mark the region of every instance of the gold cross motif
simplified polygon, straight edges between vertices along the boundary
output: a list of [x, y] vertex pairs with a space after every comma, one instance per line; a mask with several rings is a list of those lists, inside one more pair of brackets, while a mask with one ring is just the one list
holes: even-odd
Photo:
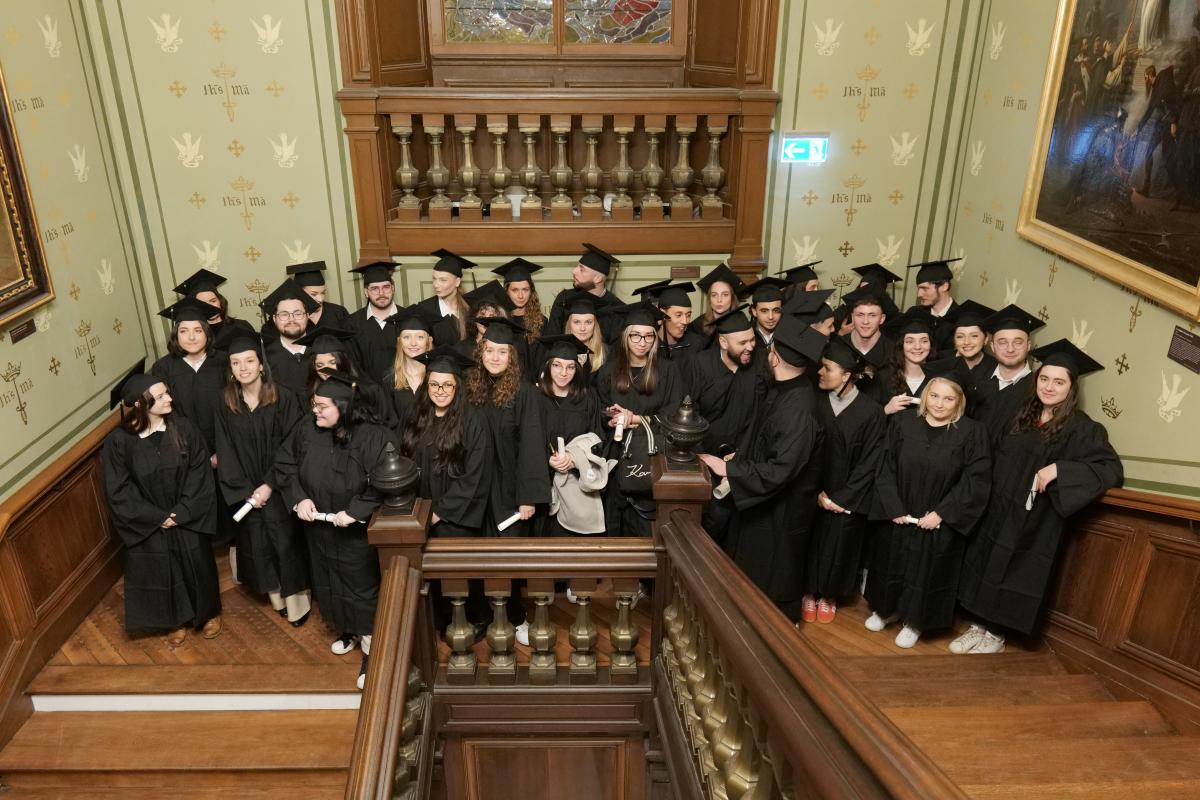
[[1048, 310], [1046, 305], [1043, 305], [1037, 313], [1038, 317], [1044, 322], [1048, 322], [1050, 317]]
[[1128, 362], [1126, 353], [1122, 353], [1114, 362], [1115, 366], [1117, 367], [1118, 375], [1122, 375], [1132, 367]]
[[855, 141], [851, 147], [851, 149], [854, 155], [859, 156], [867, 149], [867, 145], [860, 138]]
[[865, 83], [863, 93], [860, 101], [857, 105], [860, 122], [866, 122], [867, 114], [871, 106], [869, 102], [870, 92], [869, 84], [874, 81], [879, 77], [880, 72], [872, 67], [868, 64], [863, 69], [856, 73], [857, 78]]
[[265, 90], [277, 98], [282, 95], [285, 89], [283, 85], [279, 84], [275, 79], [270, 84], [265, 87]]
[[224, 82], [224, 95], [225, 99], [221, 105], [226, 110], [228, 117], [231, 122], [235, 120], [235, 110], [237, 103], [233, 101], [232, 96], [231, 88], [229, 83], [230, 79], [236, 76], [236, 69], [227, 65], [223, 62], [211, 70], [214, 77], [221, 78]]
[[119, 318], [115, 318], [113, 324], [112, 329], [117, 335], [121, 335], [123, 328], [123, 322]]
[[906, 98], [911, 101], [919, 92], [919, 87], [914, 83], [910, 83], [902, 92]]
[[970, 217], [973, 213], [973, 207], [971, 202], [968, 202], [966, 206], [963, 208], [963, 212], [964, 216]]
[[11, 24], [9, 24], [6, 29], [4, 35], [8, 42], [12, 45], [16, 45], [19, 41], [21, 37], [19, 31]]
[[50, 361], [49, 368], [50, 372], [57, 376], [62, 365], [60, 361], [56, 357], [52, 357]]
[[197, 192], [193, 192], [188, 201], [190, 203], [198, 210], [205, 204], [206, 198]]
[[880, 37], [880, 34], [873, 24], [871, 25], [865, 33], [864, 38], [870, 46], [876, 44]]
[[240, 215], [243, 219], [245, 227], [248, 231], [252, 229], [252, 222], [254, 215], [250, 210], [248, 192], [253, 189], [254, 183], [246, 179], [240, 175], [238, 179], [230, 183], [231, 188], [241, 193], [242, 197], [242, 210]]
[[70, 286], [69, 293], [73, 300], [78, 300], [80, 295], [81, 291], [80, 287], [73, 281]]
[[844, 257], [848, 257], [855, 249], [853, 245], [847, 240], [842, 243], [837, 249]]
[[294, 194], [294, 192], [289, 191], [289, 193], [282, 198], [282, 202], [290, 208], [288, 209], [293, 209], [300, 201], [300, 197]]
[[805, 202], [806, 205], [810, 207], [820, 198], [810, 189], [807, 194], [803, 195], [800, 199]]
[[181, 98], [188, 89], [186, 85], [182, 84], [179, 80], [176, 80], [166, 88], [178, 98]]
[[890, 194], [888, 198], [890, 202], [894, 205], [898, 205], [904, 198], [904, 194], [899, 190], [901, 189], [897, 189], [892, 193]]
[[823, 100], [828, 95], [829, 91], [824, 83], [820, 83], [812, 90], [812, 94], [815, 99], [819, 101]]
[[988, 274], [985, 270], [979, 274], [980, 284], [981, 287], [986, 286], [989, 280]]
[[246, 149], [244, 145], [236, 138], [227, 146], [227, 150], [235, 157], [239, 157]]
[[1059, 270], [1056, 259], [1051, 261], [1048, 267], [1048, 271], [1049, 275], [1048, 280], [1048, 287], [1052, 287], [1056, 274]]
[[219, 42], [227, 31], [216, 19], [212, 25], [209, 29], [208, 27], [208, 32], [213, 39]]
[[261, 251], [260, 251], [252, 245], [244, 251], [243, 255], [253, 263], [255, 263], [262, 255]]

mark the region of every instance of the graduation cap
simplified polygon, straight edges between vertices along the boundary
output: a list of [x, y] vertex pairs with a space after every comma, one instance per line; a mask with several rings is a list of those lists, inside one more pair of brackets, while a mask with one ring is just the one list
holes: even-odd
[[220, 314], [220, 309], [192, 296], [187, 296], [158, 312], [159, 316], [169, 319], [175, 324], [187, 321], [195, 321], [206, 322], [212, 317]]
[[781, 272], [791, 284], [803, 285], [812, 280], [818, 280], [818, 276], [813, 267], [823, 262], [819, 260], [793, 267]]
[[734, 294], [738, 295], [744, 287], [744, 283], [738, 274], [729, 268], [727, 264], [722, 263], [696, 282], [701, 290], [707, 293], [715, 282], [723, 282], [730, 285]]
[[485, 340], [498, 344], [512, 345], [527, 330], [519, 321], [503, 317], [478, 318], [477, 322], [485, 326], [485, 330], [483, 336]]
[[910, 265], [905, 270], [918, 268], [915, 281], [918, 285], [929, 282], [936, 283], [953, 281], [953, 273], [947, 264], [961, 260], [961, 258], [952, 258], [922, 262]]
[[873, 263], [853, 268], [853, 271], [861, 277], [860, 286], [864, 284], [878, 287], [882, 289], [891, 283], [903, 281], [903, 279], [879, 263]]
[[563, 335], [545, 336], [541, 337], [537, 340], [547, 349], [545, 359], [558, 358], [575, 361], [579, 355], [591, 354], [591, 350], [572, 335], [562, 334]]
[[608, 275], [612, 267], [620, 264], [619, 259], [592, 244], [584, 242], [585, 252], [579, 257], [579, 263], [604, 275]]
[[751, 330], [753, 325], [743, 311], [749, 304], [742, 304], [713, 319], [714, 327], [717, 334], [731, 334]]
[[263, 360], [262, 342], [258, 334], [238, 326], [227, 326], [216, 336], [216, 347], [228, 354], [239, 353], [253, 350], [258, 355], [259, 359]]
[[300, 286], [323, 286], [327, 284], [323, 272], [327, 269], [325, 261], [315, 261], [286, 266], [286, 274]]
[[293, 343], [305, 347], [308, 354], [327, 354], [337, 352], [348, 352], [348, 347], [346, 343], [354, 338], [355, 332], [330, 326], [322, 326], [308, 332], [308, 333]]
[[639, 287], [632, 290], [631, 294], [639, 297], [640, 301], [656, 303], [660, 294], [671, 283], [671, 279], [670, 278]]
[[568, 292], [560, 297], [559, 304], [564, 310], [566, 315], [581, 314], [596, 315], [596, 297], [586, 290], [575, 289]]
[[941, 379], [953, 382], [959, 386], [965, 393], [971, 386], [971, 375], [963, 359], [956, 356], [923, 363], [920, 367], [928, 380]]
[[773, 277], [764, 277], [757, 280], [754, 284], [744, 287], [741, 294], [743, 296], [750, 295], [752, 304], [767, 303], [783, 300], [782, 290], [792, 285], [788, 281]]
[[899, 308], [883, 289], [881, 284], [869, 284], [860, 287], [851, 292], [844, 294], [842, 298], [843, 304], [852, 311], [860, 305], [871, 304], [880, 306], [887, 317], [892, 318], [899, 315]]
[[668, 286], [658, 294], [657, 303], [660, 308], [679, 307], [691, 308], [691, 300], [688, 294], [695, 291], [695, 286], [689, 281]]
[[390, 282], [392, 274], [398, 264], [393, 261], [375, 261], [352, 268], [350, 272], [357, 273], [362, 278], [364, 285], [383, 282]]
[[176, 293], [185, 296], [192, 296], [202, 291], [214, 291], [227, 280], [220, 275], [207, 269], [202, 268], [191, 275], [172, 290]]
[[982, 327], [987, 332], [993, 334], [1000, 330], [1021, 330], [1030, 333], [1044, 326], [1044, 322], [1015, 304], [1011, 304], [984, 319]]
[[833, 362], [843, 369], [852, 372], [859, 372], [865, 360], [863, 355], [840, 338], [834, 337], [829, 340], [822, 357]]
[[613, 309], [614, 312], [624, 317], [621, 324], [622, 329], [635, 325], [655, 327], [662, 320], [666, 318], [659, 308], [647, 302], [641, 302]]
[[286, 300], [299, 300], [307, 313], [314, 313], [321, 308], [320, 304], [305, 292], [302, 287], [295, 279], [289, 278], [283, 282], [260, 302], [260, 308], [269, 316], [274, 314], [280, 302]]
[[420, 330], [431, 334], [433, 327], [439, 320], [430, 310], [418, 304], [414, 304], [398, 310], [396, 314], [389, 317], [388, 322], [392, 323], [398, 331], [413, 330]]
[[336, 400], [352, 401], [358, 385], [357, 379], [348, 373], [332, 369], [321, 370], [326, 379], [319, 382], [315, 390], [314, 395]]
[[928, 307], [914, 306], [895, 319], [889, 318], [886, 325], [888, 329], [897, 335], [901, 335], [922, 333], [931, 335], [934, 327], [933, 317]]
[[819, 315], [824, 308], [832, 315], [832, 310], [826, 302], [837, 290], [830, 289], [807, 292], [799, 292], [793, 295], [782, 308], [784, 313], [807, 317]]
[[542, 267], [521, 257], [517, 257], [493, 269], [492, 272], [500, 276], [506, 286], [511, 282], [531, 281], [534, 273], [541, 271]]
[[1065, 368], [1076, 378], [1105, 369], [1102, 365], [1089, 356], [1067, 339], [1059, 340], [1033, 350], [1032, 355], [1040, 361], [1043, 366], [1055, 366]]
[[122, 403], [126, 406], [131, 407], [154, 385], [161, 381], [157, 377], [145, 373], [145, 358], [143, 357], [136, 362], [131, 369], [111, 390], [109, 406], [110, 410]]
[[778, 355], [790, 365], [799, 367], [811, 363], [819, 363], [829, 338], [792, 317], [785, 317], [780, 320], [772, 339], [772, 343]]
[[504, 309], [506, 313], [511, 313], [517, 307], [498, 280], [494, 279], [465, 294], [464, 298], [472, 310], [485, 303], [490, 303]]
[[461, 278], [465, 269], [470, 269], [478, 265], [477, 264], [450, 251], [444, 248], [440, 248], [430, 254], [439, 258], [432, 270], [449, 273]]
[[474, 361], [452, 345], [440, 345], [431, 351], [418, 355], [416, 360], [426, 365], [426, 376], [433, 372], [444, 373], [461, 376], [464, 370], [474, 366]]
[[983, 328], [985, 320], [992, 316], [996, 311], [973, 300], [967, 300], [958, 306], [953, 322], [954, 329], [961, 327], [978, 327]]

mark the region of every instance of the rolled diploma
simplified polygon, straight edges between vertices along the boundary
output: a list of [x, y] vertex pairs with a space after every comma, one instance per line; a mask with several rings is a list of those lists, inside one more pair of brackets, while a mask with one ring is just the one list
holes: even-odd
[[913, 516], [909, 515], [904, 518], [906, 524], [910, 524], [915, 525], [919, 523], [919, 519]]
[[520, 520], [520, 512], [518, 512], [498, 524], [498, 530], [502, 532]]
[[254, 507], [250, 500], [244, 501], [244, 503], [233, 516], [233, 521], [238, 522], [242, 521]]
[[336, 513], [316, 512], [313, 516], [314, 521], [318, 521], [332, 523]]
[[1030, 491], [1025, 504], [1026, 511], [1031, 511], [1037, 494], [1037, 481], [1038, 483], [1037, 475], [1035, 474]]
[[614, 441], [618, 442], [622, 442], [625, 428], [625, 418], [624, 414], [621, 414], [618, 419], [615, 429], [614, 436]]

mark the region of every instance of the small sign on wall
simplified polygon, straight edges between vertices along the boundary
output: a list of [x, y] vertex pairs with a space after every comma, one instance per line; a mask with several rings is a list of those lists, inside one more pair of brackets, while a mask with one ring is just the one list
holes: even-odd
[[1200, 334], [1187, 330], [1180, 326], [1176, 326], [1169, 348], [1168, 357], [1200, 375]]
[[785, 131], [782, 135], [780, 147], [780, 162], [788, 164], [819, 164], [826, 162], [828, 151], [829, 135], [825, 133], [817, 133], [793, 131]]

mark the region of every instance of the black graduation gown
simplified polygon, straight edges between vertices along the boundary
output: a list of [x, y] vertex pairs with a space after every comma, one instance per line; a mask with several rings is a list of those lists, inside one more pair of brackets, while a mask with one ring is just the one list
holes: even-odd
[[284, 348], [280, 341], [279, 334], [275, 331], [272, 336], [265, 337], [264, 356], [270, 370], [272, 379], [278, 388], [287, 390], [302, 406], [307, 400], [307, 373], [304, 353], [294, 353]]
[[436, 443], [440, 434], [441, 419], [434, 417], [421, 433], [415, 452], [410, 456], [420, 469], [419, 496], [431, 499], [433, 513], [439, 517], [440, 522], [432, 527], [430, 533], [434, 536], [476, 536], [482, 527], [489, 499], [491, 472], [493, 462], [491, 437], [486, 423], [474, 409], [468, 409], [465, 423], [464, 462], [461, 474], [454, 478], [436, 464]]
[[347, 308], [337, 303], [327, 301], [323, 303], [320, 319], [315, 323], [311, 323], [314, 327], [319, 328], [323, 327], [344, 328], [346, 320], [350, 317], [350, 313]]
[[219, 407], [223, 401], [221, 396], [228, 370], [228, 356], [220, 351], [215, 351], [207, 357], [198, 370], [193, 369], [181, 356], [168, 355], [158, 359], [151, 368], [150, 373], [166, 383], [173, 401], [174, 412], [185, 416], [197, 426], [204, 440], [209, 454], [215, 453], [215, 420]]
[[233, 413], [222, 403], [216, 421], [219, 489], [229, 509], [238, 510], [260, 484], [266, 483], [272, 487], [271, 497], [261, 509], [251, 510], [235, 528], [237, 574], [240, 581], [259, 593], [278, 591], [285, 597], [308, 589], [308, 565], [302, 535], [275, 484], [274, 459], [282, 444], [306, 414], [290, 392], [279, 389], [275, 403], [250, 410], [239, 395], [240, 413]]
[[484, 525], [486, 536], [526, 536], [531, 528], [531, 521], [519, 521], [501, 533], [496, 526], [518, 511], [518, 506], [546, 504], [550, 502], [550, 480], [546, 467], [549, 454], [548, 440], [543, 430], [533, 387], [522, 381], [510, 406], [504, 407], [489, 405], [478, 407], [475, 412], [485, 423], [492, 440], [492, 473], [488, 507]]
[[415, 404], [416, 394], [408, 385], [405, 379], [401, 379], [401, 385], [405, 388], [395, 388], [395, 376], [390, 370], [384, 377], [381, 388], [389, 396], [391, 411], [392, 429], [399, 435], [402, 431], [409, 413]]
[[453, 345], [461, 339], [456, 318], [452, 315], [442, 315], [438, 296], [432, 296], [418, 302], [417, 307], [423, 310], [430, 319], [438, 319], [433, 325], [431, 333], [435, 347], [443, 345]]
[[730, 495], [735, 509], [723, 547], [739, 567], [790, 619], [799, 619], [806, 557], [809, 548], [821, 470], [820, 450], [823, 434], [812, 410], [812, 384], [807, 374], [784, 382], [771, 382], [762, 405], [727, 469], [731, 490]]
[[[994, 455], [992, 498], [985, 519], [967, 548], [959, 596], [964, 608], [986, 622], [1028, 634], [1036, 630], [1052, 577], [1066, 520], [1112, 489], [1123, 484], [1123, 467], [1102, 426], [1077, 409], [1058, 436], [1048, 443], [1035, 431], [1001, 437]], [[1036, 471], [1054, 462], [1059, 476], [1034, 501], [1031, 512], [1025, 508]]]
[[701, 342], [700, 349], [717, 349], [716, 338], [712, 331], [706, 331], [705, 326], [705, 319], [703, 313], [701, 316], [693, 320], [688, 327], [690, 331], [700, 337]]
[[318, 512], [331, 513], [345, 511], [358, 522], [344, 529], [321, 521], [303, 523], [310, 557], [312, 591], [323, 618], [339, 632], [366, 635], [372, 632], [380, 579], [377, 555], [367, 540], [367, 522], [383, 500], [368, 479], [391, 435], [384, 427], [366, 423], [354, 427], [347, 442], [338, 445], [331, 430], [319, 428], [311, 419], [297, 424], [276, 457], [276, 484], [288, 509], [294, 508], [301, 500], [312, 499]]
[[[605, 341], [611, 343], [619, 337], [622, 327], [622, 321], [613, 310], [624, 305], [612, 292], [606, 290], [604, 294], [599, 296], [591, 296], [596, 310], [596, 318]], [[564, 299], [574, 294], [576, 289], [564, 289], [556, 297], [546, 324], [543, 330], [543, 335], [559, 334], [563, 333], [567, 317], [563, 303]]]
[[[921, 631], [948, 627], [952, 625], [965, 542], [986, 509], [992, 466], [984, 428], [966, 416], [950, 427], [933, 428], [917, 413], [894, 414], [875, 486], [877, 494], [877, 518], [884, 520], [874, 531], [865, 595], [872, 611], [886, 619], [896, 613], [903, 622]], [[896, 525], [890, 520], [907, 514], [919, 518], [930, 511], [937, 511], [943, 521], [940, 527], [930, 532], [909, 524]]]
[[[186, 419], [171, 415], [166, 423], [174, 428], [184, 446], [177, 448], [167, 430], [143, 438], [119, 428], [107, 435], [102, 451], [104, 485], [115, 528], [125, 548], [124, 594], [126, 631], [170, 630], [183, 626], [199, 627], [221, 612], [220, 589], [211, 540], [217, 529], [213, 482], [208, 450], [196, 426]], [[176, 513], [176, 527], [165, 529], [160, 527], [171, 513]]]
[[[540, 387], [534, 387], [533, 393], [546, 444], [543, 463], [548, 478], [552, 483], [555, 472], [548, 466], [551, 445], [557, 450], [557, 442], [560, 437], [565, 444], [569, 444], [575, 437], [588, 433], [595, 433], [603, 442], [605, 437], [600, 402], [593, 388], [588, 387], [579, 399], [551, 397], [544, 394]], [[550, 516], [548, 506], [544, 514], [540, 513], [534, 530], [544, 535], [577, 535], [557, 524], [557, 518]], [[601, 446], [597, 445], [597, 453]]]
[[685, 373], [686, 379], [686, 391], [691, 397], [698, 413], [710, 424], [701, 445], [701, 452], [717, 455], [723, 444], [734, 450], [751, 422], [760, 378], [758, 370], [751, 364], [733, 371], [729, 370], [718, 347], [701, 351], [687, 361]]
[[675, 362], [682, 370], [687, 362], [695, 358], [704, 348], [709, 340], [695, 332], [690, 327], [685, 329], [683, 337], [676, 343], [668, 344], [664, 340], [660, 340], [659, 351], [660, 357]]
[[960, 307], [953, 300], [942, 317], [931, 316], [932, 328], [930, 361], [949, 357], [955, 354], [954, 335]]
[[974, 401], [968, 409], [972, 416], [985, 426], [991, 443], [996, 446], [1002, 438], [1010, 433], [1013, 421], [1023, 401], [1028, 398], [1032, 389], [1034, 380], [1032, 372], [1006, 388], [1000, 390], [998, 378], [989, 376], [977, 384]]
[[878, 403], [861, 393], [836, 417], [827, 397], [817, 399], [817, 409], [824, 433], [821, 486], [832, 501], [853, 513], [847, 514], [835, 513], [817, 507], [814, 540], [808, 560], [807, 593], [830, 598], [846, 597], [855, 593], [861, 554], [874, 492], [874, 484], [885, 445], [887, 419]]
[[355, 361], [362, 374], [369, 376], [380, 376], [394, 364], [396, 341], [399, 333], [391, 321], [381, 327], [374, 317], [369, 316], [368, 307], [352, 313], [345, 322], [346, 328], [356, 334], [353, 340]]
[[[257, 333], [251, 323], [245, 320], [239, 319], [231, 319], [214, 325], [210, 323], [210, 329], [212, 333], [214, 344], [219, 341], [222, 341], [221, 335], [227, 328], [241, 330], [253, 334]], [[224, 348], [217, 347], [223, 351]], [[227, 336], [230, 334], [223, 334]]]
[[[884, 372], [891, 363], [895, 349], [895, 343], [886, 333], [882, 333], [871, 348], [863, 355], [866, 361], [871, 368], [872, 376], [858, 382], [858, 389], [877, 399], [879, 393], [883, 391], [878, 385], [884, 380]], [[848, 333], [840, 338], [856, 353], [861, 353], [853, 342], [853, 333]]]

